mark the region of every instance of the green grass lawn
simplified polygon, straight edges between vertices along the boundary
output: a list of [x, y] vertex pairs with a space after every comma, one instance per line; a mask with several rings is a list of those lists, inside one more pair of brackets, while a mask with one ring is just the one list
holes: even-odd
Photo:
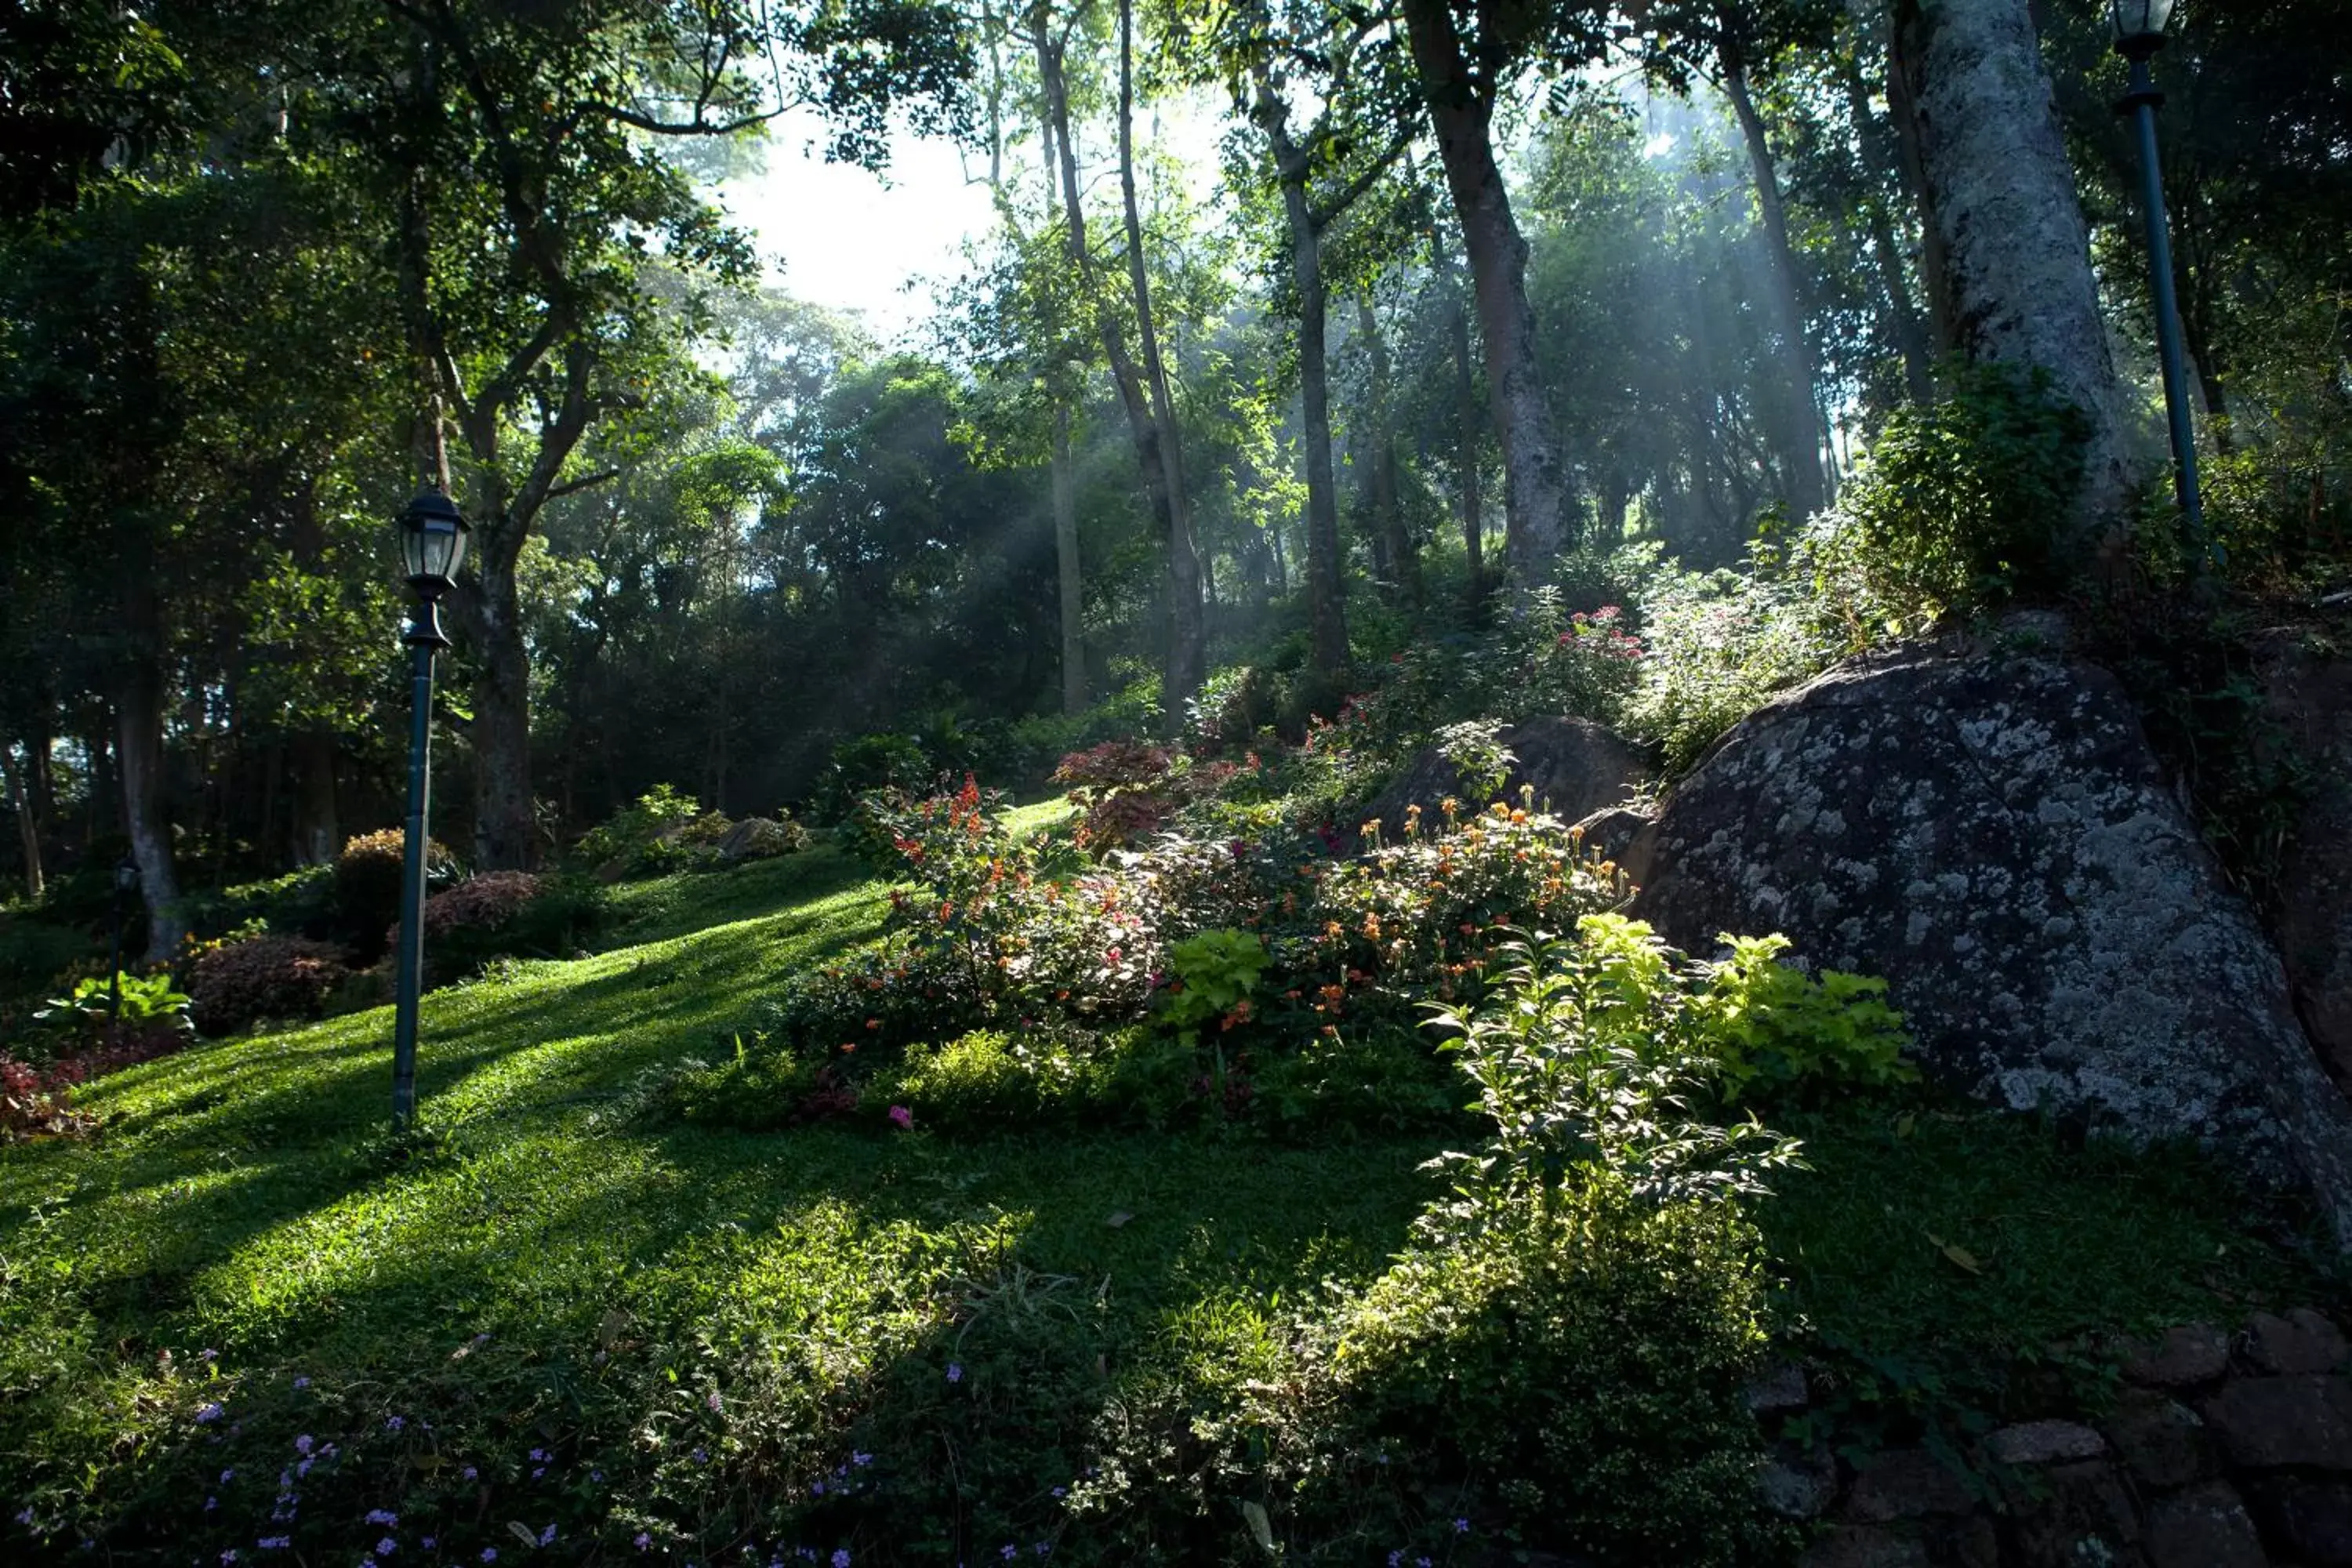
[[[0, 1489], [31, 1522], [0, 1521], [0, 1553], [73, 1557], [84, 1530], [103, 1534], [107, 1562], [405, 1562], [623, 1558], [683, 1563], [745, 1544], [760, 1500], [831, 1465], [854, 1494], [856, 1455], [890, 1439], [958, 1478], [948, 1515], [899, 1521], [800, 1498], [812, 1549], [874, 1561], [949, 1562], [1054, 1545], [1118, 1499], [1091, 1458], [1183, 1377], [1242, 1380], [1323, 1285], [1376, 1276], [1432, 1192], [1429, 1134], [1289, 1145], [1246, 1134], [1003, 1131], [975, 1141], [832, 1124], [751, 1135], [642, 1114], [644, 1075], [688, 1056], [717, 1058], [783, 975], [845, 950], [878, 929], [886, 891], [833, 847], [722, 874], [678, 876], [621, 889], [614, 949], [576, 962], [527, 963], [426, 998], [419, 1073], [427, 1139], [396, 1149], [383, 1134], [389, 1100], [389, 1010], [203, 1046], [101, 1080], [81, 1101], [107, 1118], [99, 1138], [0, 1150]], [[2072, 1151], [2032, 1124], [1864, 1104], [1802, 1121], [1815, 1163], [1761, 1207], [1789, 1312], [1819, 1344], [1976, 1362], [2102, 1330], [2240, 1314], [2260, 1300], [2316, 1300], [2324, 1285], [2279, 1235], [2249, 1234], [2243, 1201], [2191, 1161]], [[1206, 1499], [1202, 1541], [1167, 1562], [1250, 1551], [1239, 1514]]]

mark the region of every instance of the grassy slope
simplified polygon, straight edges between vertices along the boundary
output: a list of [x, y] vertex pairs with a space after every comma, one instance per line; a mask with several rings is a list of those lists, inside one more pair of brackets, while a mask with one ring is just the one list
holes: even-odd
[[[258, 1431], [362, 1431], [432, 1400], [469, 1335], [489, 1333], [517, 1359], [483, 1383], [516, 1449], [534, 1437], [616, 1454], [642, 1415], [593, 1354], [601, 1342], [641, 1347], [821, 1341], [845, 1386], [942, 1349], [940, 1301], [1030, 1271], [1077, 1280], [1108, 1354], [1221, 1354], [1323, 1278], [1365, 1279], [1397, 1247], [1427, 1187], [1424, 1139], [1309, 1150], [1197, 1137], [1023, 1135], [954, 1144], [864, 1125], [752, 1135], [615, 1116], [638, 1073], [684, 1055], [713, 1055], [778, 977], [859, 940], [879, 922], [884, 894], [833, 850], [712, 877], [677, 877], [625, 889], [619, 948], [576, 963], [536, 964], [427, 999], [421, 1090], [440, 1147], [411, 1166], [388, 1166], [376, 1142], [388, 1095], [388, 1012], [212, 1045], [108, 1079], [86, 1098], [111, 1119], [100, 1141], [0, 1151], [0, 1479], [33, 1483], [46, 1520], [64, 1517], [87, 1462], [99, 1497], [118, 1506], [195, 1451], [197, 1405], [222, 1396]], [[2241, 1314], [2252, 1301], [2311, 1298], [2318, 1284], [2279, 1248], [2246, 1237], [2241, 1201], [2191, 1163], [2072, 1153], [2031, 1124], [1905, 1113], [1864, 1106], [1804, 1125], [1819, 1170], [1790, 1177], [1763, 1216], [1798, 1313], [1840, 1341], [1972, 1356], [2045, 1344], [2083, 1330]], [[566, 1519], [599, 1519], [598, 1499], [572, 1494]], [[501, 1509], [531, 1490], [510, 1468]]]
[[[50, 1510], [63, 1506], [79, 1460], [188, 1442], [196, 1404], [226, 1392], [260, 1425], [302, 1425], [287, 1388], [299, 1373], [344, 1421], [362, 1424], [410, 1406], [469, 1334], [490, 1333], [579, 1366], [620, 1311], [634, 1342], [823, 1331], [811, 1318], [871, 1310], [883, 1290], [856, 1280], [830, 1296], [794, 1292], [848, 1256], [908, 1260], [933, 1241], [1103, 1287], [1116, 1319], [1107, 1342], [1150, 1345], [1171, 1331], [1309, 1289], [1326, 1274], [1364, 1277], [1399, 1246], [1424, 1188], [1425, 1143], [1358, 1144], [1347, 1156], [1184, 1138], [1006, 1138], [950, 1148], [876, 1128], [815, 1128], [769, 1136], [599, 1121], [642, 1069], [685, 1054], [711, 1055], [774, 979], [863, 937], [879, 921], [883, 893], [835, 852], [822, 851], [718, 878], [672, 879], [625, 890], [624, 935], [649, 939], [578, 962], [541, 963], [426, 999], [420, 1089], [425, 1120], [445, 1137], [438, 1153], [394, 1173], [370, 1152], [388, 1103], [389, 1011], [198, 1047], [104, 1080], [84, 1100], [110, 1118], [96, 1143], [17, 1146], [0, 1156], [0, 1379], [17, 1408], [0, 1438], [0, 1477], [40, 1479]], [[130, 1468], [108, 1466], [100, 1488], [120, 1502]], [[188, 1376], [205, 1349], [219, 1351], [218, 1378]], [[163, 1375], [155, 1357], [168, 1347], [180, 1371]]]

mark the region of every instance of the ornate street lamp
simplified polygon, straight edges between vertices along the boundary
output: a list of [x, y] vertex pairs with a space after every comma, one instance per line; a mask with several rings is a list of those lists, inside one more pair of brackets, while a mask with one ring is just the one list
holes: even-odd
[[405, 580], [416, 597], [403, 637], [413, 657], [412, 734], [406, 820], [404, 837], [404, 877], [396, 962], [396, 998], [394, 1067], [394, 1121], [396, 1129], [408, 1126], [415, 1110], [415, 1073], [420, 989], [429, 793], [430, 723], [435, 658], [450, 642], [439, 625], [437, 604], [451, 588], [464, 552], [469, 525], [440, 488], [428, 486], [410, 502], [399, 520]]
[[2116, 50], [2130, 63], [2127, 89], [2115, 105], [2116, 113], [2135, 121], [2143, 175], [2143, 201], [2156, 321], [2171, 445], [2175, 459], [2177, 494], [2200, 571], [2207, 559], [2221, 562], [2221, 551], [2208, 542], [2202, 516], [2193, 425], [2188, 402], [2167, 217], [2163, 197], [2155, 115], [2165, 96], [2153, 83], [2149, 62], [2166, 42], [2166, 30], [2175, 7], [2174, 0], [2108, 0]]

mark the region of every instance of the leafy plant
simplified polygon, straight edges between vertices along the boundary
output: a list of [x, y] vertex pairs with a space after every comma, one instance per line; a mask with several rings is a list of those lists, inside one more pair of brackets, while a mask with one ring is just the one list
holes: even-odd
[[1497, 720], [1472, 720], [1441, 727], [1433, 734], [1433, 742], [1439, 754], [1454, 767], [1463, 794], [1474, 804], [1482, 805], [1501, 795], [1517, 758], [1499, 739], [1505, 725]]
[[[574, 847], [574, 859], [608, 875], [635, 876], [652, 875], [671, 869], [689, 856], [674, 846], [692, 834], [701, 815], [695, 801], [662, 782], [582, 837]], [[722, 817], [716, 831], [722, 835], [727, 826]]]
[[1778, 960], [1791, 945], [1785, 936], [1736, 937], [1727, 933], [1718, 939], [1731, 949], [1730, 957], [1707, 966], [1705, 986], [1693, 999], [1725, 1100], [1731, 1103], [1811, 1082], [1832, 1081], [1878, 1086], [1916, 1080], [1918, 1070], [1900, 1055], [1909, 1042], [1899, 1013], [1885, 1002], [1885, 980], [1826, 970], [1817, 981]]
[[53, 998], [33, 1016], [37, 1021], [92, 1033], [116, 1019], [116, 985], [119, 981], [120, 1022], [132, 1027], [161, 1022], [192, 1034], [194, 1026], [189, 1016], [192, 997], [177, 989], [169, 972], [146, 977], [123, 971], [116, 977], [92, 976], [81, 979], [68, 994]]
[[2017, 590], [2053, 583], [2071, 529], [2091, 430], [2085, 416], [2051, 393], [2047, 374], [1994, 363], [1951, 366], [1948, 395], [1938, 402], [1902, 406], [1890, 415], [1860, 472], [1844, 487], [1817, 541], [1818, 556], [1832, 567], [1848, 565], [1906, 625], [1979, 607]]
[[1165, 1026], [1181, 1033], [1194, 1031], [1214, 1020], [1228, 1027], [1250, 1016], [1252, 993], [1271, 960], [1261, 938], [1253, 931], [1225, 928], [1201, 932], [1172, 944], [1167, 956], [1169, 981], [1159, 995], [1156, 1006]]

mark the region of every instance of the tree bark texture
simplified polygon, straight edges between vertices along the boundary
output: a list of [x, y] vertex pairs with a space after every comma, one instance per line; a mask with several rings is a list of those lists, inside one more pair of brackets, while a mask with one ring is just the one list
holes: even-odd
[[149, 918], [145, 962], [157, 964], [173, 959], [186, 930], [181, 911], [173, 842], [164, 807], [164, 685], [162, 668], [160, 613], [153, 583], [142, 574], [125, 595], [125, 624], [131, 647], [119, 672], [116, 705], [117, 743], [127, 831]]
[[1170, 642], [1163, 681], [1164, 710], [1171, 732], [1181, 729], [1184, 707], [1206, 678], [1206, 653], [1201, 563], [1192, 534], [1181, 459], [1181, 441], [1154, 318], [1143, 249], [1132, 146], [1133, 78], [1132, 60], [1132, 0], [1119, 0], [1120, 58], [1118, 120], [1118, 159], [1127, 240], [1127, 262], [1135, 309], [1138, 338], [1154, 421], [1159, 428], [1159, 457], [1166, 471], [1170, 608]]
[[1526, 249], [1491, 143], [1491, 88], [1473, 76], [1447, 0], [1404, 0], [1402, 9], [1472, 274], [1488, 377], [1491, 407], [1505, 461], [1507, 566], [1522, 589], [1548, 581], [1561, 551], [1573, 538], [1572, 501], [1567, 470], [1536, 360], [1536, 324], [1525, 287]]
[[[1906, 391], [1913, 402], [1923, 403], [1932, 398], [1934, 388], [1934, 352], [1912, 294], [1892, 219], [1883, 200], [1865, 196], [1864, 204], [1873, 255], [1885, 299], [1891, 331], [1904, 363]], [[1843, 75], [1849, 111], [1863, 154], [1874, 174], [1904, 182], [1901, 153], [1870, 106], [1868, 89], [1858, 62], [1849, 59], [1843, 62]]]
[[2074, 403], [2089, 420], [2092, 431], [2073, 545], [2081, 550], [2125, 521], [2136, 477], [2124, 437], [2121, 403], [2088, 255], [2088, 237], [2027, 0], [1895, 0], [1895, 68], [1906, 83], [1932, 231], [1937, 237], [1957, 345], [1973, 360], [2037, 367], [2049, 374], [2053, 394]]
[[26, 746], [27, 762], [18, 764], [14, 745], [0, 745], [0, 770], [13, 801], [17, 821], [27, 896], [37, 901], [45, 891], [41, 836], [42, 826], [40, 807], [30, 776], [32, 767], [40, 764], [42, 747]]
[[1311, 666], [1318, 674], [1334, 678], [1346, 670], [1350, 658], [1342, 602], [1343, 584], [1328, 369], [1328, 295], [1322, 269], [1319, 227], [1307, 192], [1311, 161], [1286, 131], [1286, 107], [1276, 97], [1263, 62], [1257, 69], [1255, 117], [1270, 145], [1290, 244], [1292, 280], [1297, 294], [1297, 342], [1307, 489], [1307, 587]]
[[1790, 234], [1787, 213], [1765, 126], [1754, 102], [1743, 61], [1727, 52], [1721, 63], [1722, 84], [1742, 131], [1770, 262], [1771, 293], [1783, 379], [1774, 409], [1788, 490], [1785, 498], [1793, 521], [1802, 521], [1822, 509], [1825, 486], [1818, 431], [1817, 375], [1799, 282], [1798, 263]]
[[[1053, 37], [1044, 6], [1031, 14], [1031, 37], [1038, 63], [1051, 138], [1058, 151], [1067, 248], [1083, 293], [1094, 309], [1097, 326], [1127, 420], [1148, 505], [1171, 553], [1170, 580], [1173, 598], [1176, 576], [1177, 502], [1169, 484], [1170, 468], [1162, 459], [1160, 429], [1144, 388], [1142, 374], [1129, 349], [1119, 315], [1103, 289], [1087, 240], [1077, 162], [1072, 135], [1062, 44]], [[1181, 703], [1171, 699], [1171, 721], [1181, 721]], [[1170, 668], [1174, 664], [1172, 610]]]
[[1060, 629], [1061, 684], [1065, 714], [1076, 716], [1087, 707], [1087, 685], [1085, 663], [1083, 582], [1072, 448], [1072, 416], [1067, 399], [1056, 401], [1051, 459], [1052, 500], [1055, 537]]
[[1401, 504], [1395, 436], [1392, 424], [1391, 374], [1387, 346], [1369, 295], [1359, 295], [1357, 301], [1358, 331], [1364, 342], [1370, 365], [1368, 486], [1375, 538], [1379, 542], [1390, 581], [1402, 598], [1418, 601], [1418, 565], [1412, 542], [1405, 526]]
[[1467, 572], [1467, 597], [1474, 610], [1483, 601], [1486, 591], [1484, 556], [1484, 507], [1480, 416], [1469, 329], [1469, 313], [1455, 290], [1448, 312], [1455, 374], [1457, 439], [1457, 479]]

